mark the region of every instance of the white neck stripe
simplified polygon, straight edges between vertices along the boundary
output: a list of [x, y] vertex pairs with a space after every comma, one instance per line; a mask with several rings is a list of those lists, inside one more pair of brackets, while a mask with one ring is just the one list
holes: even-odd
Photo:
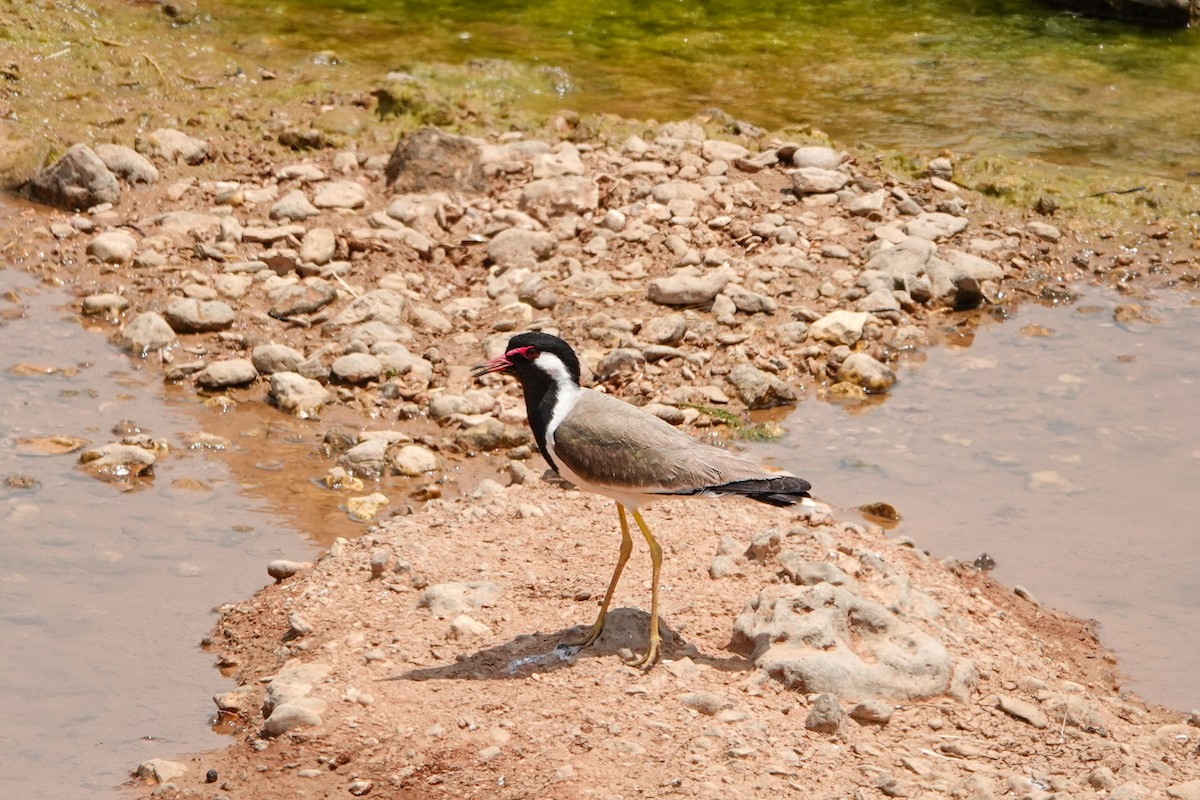
[[534, 363], [536, 367], [549, 375], [555, 385], [556, 391], [555, 404], [545, 434], [548, 443], [552, 442], [555, 431], [576, 405], [582, 393], [580, 386], [576, 383], [566, 365], [557, 355], [543, 352]]

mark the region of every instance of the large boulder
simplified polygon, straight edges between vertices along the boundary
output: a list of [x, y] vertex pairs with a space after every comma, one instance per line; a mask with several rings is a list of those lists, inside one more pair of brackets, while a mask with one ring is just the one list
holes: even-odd
[[423, 128], [404, 137], [393, 151], [386, 166], [385, 175], [389, 186], [400, 193], [415, 193], [442, 190], [465, 192], [479, 192], [487, 186], [480, 162], [480, 148], [476, 143], [464, 137], [453, 136], [432, 128]]
[[30, 199], [67, 210], [81, 210], [103, 203], [118, 203], [120, 198], [120, 189], [117, 178], [91, 148], [82, 144], [75, 144], [57, 162], [37, 173], [28, 183], [25, 190]]

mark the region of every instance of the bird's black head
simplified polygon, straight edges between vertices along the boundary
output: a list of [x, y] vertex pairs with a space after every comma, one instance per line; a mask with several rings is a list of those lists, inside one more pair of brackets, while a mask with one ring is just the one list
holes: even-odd
[[558, 337], [540, 332], [526, 332], [511, 337], [502, 356], [476, 366], [472, 372], [475, 377], [497, 372], [503, 372], [515, 375], [525, 387], [541, 384], [548, 381], [556, 383], [567, 379], [576, 385], [580, 385], [581, 373], [579, 360], [569, 345]]

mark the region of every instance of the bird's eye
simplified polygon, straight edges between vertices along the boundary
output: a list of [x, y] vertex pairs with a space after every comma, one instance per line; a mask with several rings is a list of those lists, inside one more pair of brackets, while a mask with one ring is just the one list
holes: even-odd
[[537, 359], [540, 354], [539, 349], [533, 346], [525, 348], [524, 353], [525, 358], [531, 361]]

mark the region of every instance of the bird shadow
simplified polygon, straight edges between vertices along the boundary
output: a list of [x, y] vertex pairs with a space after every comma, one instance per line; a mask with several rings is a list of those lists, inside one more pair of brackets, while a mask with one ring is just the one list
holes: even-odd
[[[647, 612], [632, 608], [619, 608], [609, 611], [603, 633], [593, 645], [583, 648], [566, 643], [581, 639], [586, 632], [586, 626], [576, 626], [555, 632], [523, 634], [501, 644], [458, 655], [454, 663], [416, 668], [398, 675], [380, 678], [381, 681], [476, 680], [522, 679], [534, 674], [545, 674], [569, 667], [582, 658], [628, 657], [644, 652], [649, 616]], [[660, 633], [662, 637], [662, 657], [669, 660], [687, 657], [697, 664], [728, 672], [750, 671], [754, 665], [750, 659], [741, 655], [721, 656], [703, 653], [684, 639], [679, 633], [660, 621]]]

